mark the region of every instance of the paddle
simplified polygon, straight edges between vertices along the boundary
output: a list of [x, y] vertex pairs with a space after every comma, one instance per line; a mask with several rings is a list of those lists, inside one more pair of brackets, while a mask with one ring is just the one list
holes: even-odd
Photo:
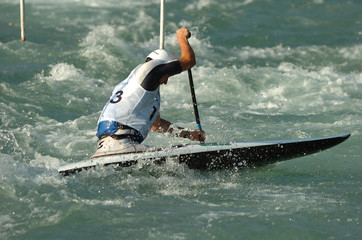
[[[194, 88], [193, 79], [191, 69], [188, 69], [188, 74], [190, 87], [191, 93], [193, 104], [195, 116], [196, 119], [197, 129], [201, 131], [202, 129], [200, 121], [198, 109], [197, 104], [196, 96]], [[199, 135], [200, 143], [201, 143], [205, 142], [202, 140], [201, 135]]]
[[[200, 121], [199, 115], [194, 87], [191, 69], [189, 69], [188, 72], [189, 81], [191, 93], [193, 104], [196, 121], [197, 125], [197, 129], [201, 131], [202, 129]], [[159, 48], [162, 49], [164, 48], [164, 12], [165, 0], [161, 0], [160, 3], [160, 43]], [[204, 142], [201, 137], [201, 135], [198, 137], [200, 138], [200, 142], [202, 143]]]

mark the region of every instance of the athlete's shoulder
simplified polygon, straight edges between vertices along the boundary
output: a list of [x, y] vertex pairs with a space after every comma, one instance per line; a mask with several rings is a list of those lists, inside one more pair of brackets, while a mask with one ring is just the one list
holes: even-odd
[[142, 66], [142, 67], [151, 69], [151, 70], [156, 67], [160, 65], [163, 65], [168, 63], [168, 62], [163, 60], [155, 59], [156, 60], [152, 60], [148, 62], [143, 63]]

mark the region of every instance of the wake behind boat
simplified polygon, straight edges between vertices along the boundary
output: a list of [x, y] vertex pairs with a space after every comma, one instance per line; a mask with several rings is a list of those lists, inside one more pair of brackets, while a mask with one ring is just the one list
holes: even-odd
[[322, 151], [337, 145], [349, 138], [350, 134], [342, 134], [340, 135], [317, 138], [286, 140], [248, 141], [225, 144], [211, 143], [180, 146], [176, 146], [171, 149], [164, 150], [160, 149], [146, 152], [111, 155], [73, 163], [62, 166], [58, 169], [59, 174], [66, 176], [70, 174], [93, 168], [111, 165], [115, 167], [125, 167], [133, 165], [143, 161], [151, 160], [157, 163], [162, 163], [168, 159], [172, 159], [179, 163], [184, 164], [193, 169], [207, 170], [226, 169], [236, 167], [256, 167], [300, 157], [305, 156]]

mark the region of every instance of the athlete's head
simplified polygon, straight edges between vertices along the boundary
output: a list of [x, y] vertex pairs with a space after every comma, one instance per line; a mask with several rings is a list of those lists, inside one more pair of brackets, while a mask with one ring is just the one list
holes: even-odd
[[170, 61], [175, 59], [175, 58], [172, 54], [167, 51], [163, 49], [158, 49], [152, 52], [147, 56], [146, 61], [147, 62], [151, 60], [155, 60], [157, 59], [166, 61]]

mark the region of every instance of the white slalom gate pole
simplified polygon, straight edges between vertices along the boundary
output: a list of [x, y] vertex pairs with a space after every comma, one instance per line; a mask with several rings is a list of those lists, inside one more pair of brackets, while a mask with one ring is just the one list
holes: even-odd
[[25, 0], [20, 0], [20, 15], [21, 31], [21, 40], [24, 41], [26, 40], [25, 33], [25, 6], [24, 4]]
[[160, 43], [159, 47], [160, 49], [164, 49], [164, 12], [165, 0], [161, 0], [160, 7]]

